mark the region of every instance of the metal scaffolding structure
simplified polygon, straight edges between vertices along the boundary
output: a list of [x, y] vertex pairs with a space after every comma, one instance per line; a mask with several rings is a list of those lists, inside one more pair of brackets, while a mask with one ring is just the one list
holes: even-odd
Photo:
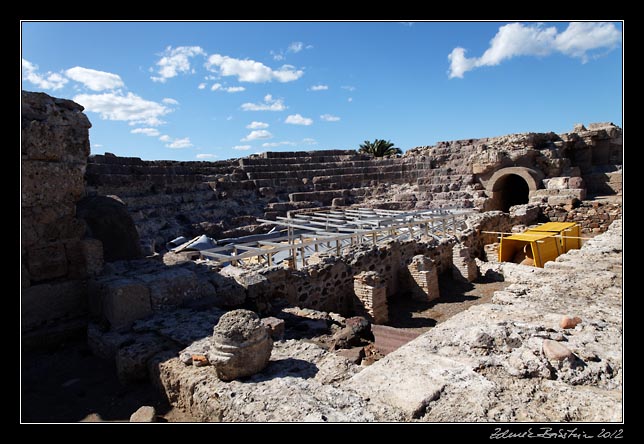
[[317, 252], [330, 252], [339, 256], [343, 247], [356, 244], [369, 244], [376, 245], [392, 239], [404, 240], [429, 236], [439, 239], [450, 235], [461, 229], [466, 218], [474, 210], [462, 209], [439, 209], [407, 211], [361, 208], [303, 212], [287, 217], [278, 217], [274, 220], [257, 219], [258, 222], [284, 227], [284, 236], [263, 240], [225, 245], [201, 251], [202, 256], [223, 264], [230, 263], [234, 265], [255, 264], [266, 266], [273, 266], [285, 261], [293, 268], [307, 266], [307, 258]]

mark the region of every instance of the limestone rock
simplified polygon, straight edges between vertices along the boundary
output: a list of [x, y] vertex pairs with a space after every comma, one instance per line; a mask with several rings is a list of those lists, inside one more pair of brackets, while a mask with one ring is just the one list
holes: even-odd
[[373, 335], [371, 332], [370, 325], [367, 319], [359, 316], [357, 316], [346, 319], [346, 326], [338, 331], [333, 335], [331, 349], [345, 349], [362, 344], [363, 340], [368, 339], [373, 340]]
[[154, 407], [150, 406], [142, 406], [130, 416], [130, 422], [138, 422], [147, 423], [156, 422], [156, 411]]
[[250, 376], [263, 370], [269, 362], [272, 349], [273, 342], [269, 335], [267, 328], [263, 325], [256, 313], [241, 309], [231, 311], [223, 315], [215, 327], [211, 341], [212, 347], [208, 356], [209, 361], [215, 368], [218, 378], [224, 381], [231, 381], [235, 379]]
[[573, 358], [574, 354], [565, 346], [559, 342], [547, 339], [543, 341], [543, 352], [546, 357], [550, 360], [558, 361], [562, 361]]

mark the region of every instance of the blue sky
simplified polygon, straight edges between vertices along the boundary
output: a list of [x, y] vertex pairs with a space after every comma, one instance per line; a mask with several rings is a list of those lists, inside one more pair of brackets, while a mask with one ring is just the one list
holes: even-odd
[[255, 152], [326, 149], [355, 149], [363, 140], [389, 139], [403, 150], [444, 140], [488, 137], [517, 132], [569, 132], [576, 122], [610, 121], [622, 125], [622, 23], [374, 22], [22, 22], [22, 88], [71, 99], [83, 105], [93, 125], [90, 134], [92, 154], [110, 153], [147, 159], [214, 160], [246, 156]]

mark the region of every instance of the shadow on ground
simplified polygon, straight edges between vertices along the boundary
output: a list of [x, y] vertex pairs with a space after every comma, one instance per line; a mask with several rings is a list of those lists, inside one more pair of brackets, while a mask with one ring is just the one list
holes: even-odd
[[165, 415], [170, 409], [169, 403], [148, 383], [132, 384], [125, 386], [118, 381], [114, 364], [100, 359], [92, 354], [84, 339], [78, 339], [49, 350], [40, 350], [24, 352], [22, 356], [21, 369], [22, 376], [21, 387], [21, 422], [76, 422], [84, 420], [128, 421], [131, 414], [144, 404], [154, 406], [159, 415]]

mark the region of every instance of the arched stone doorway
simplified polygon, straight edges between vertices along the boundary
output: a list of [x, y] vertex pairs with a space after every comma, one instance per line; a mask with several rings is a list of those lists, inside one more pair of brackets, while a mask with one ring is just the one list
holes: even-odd
[[542, 176], [539, 172], [525, 167], [510, 167], [496, 171], [489, 180], [486, 188], [490, 196], [491, 194], [494, 209], [501, 210], [507, 212], [511, 206], [528, 203], [531, 192], [539, 188], [539, 184]]

